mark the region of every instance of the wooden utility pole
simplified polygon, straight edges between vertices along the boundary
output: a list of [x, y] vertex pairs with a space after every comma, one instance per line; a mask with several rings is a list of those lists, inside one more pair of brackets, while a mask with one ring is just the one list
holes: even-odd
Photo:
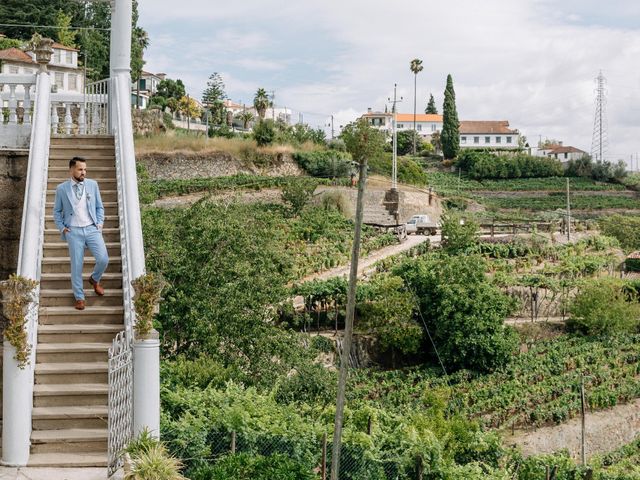
[[581, 461], [583, 466], [586, 465], [586, 451], [585, 444], [586, 428], [585, 409], [586, 405], [585, 398], [584, 375], [581, 378]]
[[331, 461], [331, 480], [338, 480], [339, 471], [340, 451], [346, 388], [352, 339], [356, 295], [357, 275], [363, 217], [363, 207], [367, 168], [367, 161], [365, 157], [359, 164], [359, 177], [354, 236], [351, 259], [344, 337], [340, 366], [333, 441]]

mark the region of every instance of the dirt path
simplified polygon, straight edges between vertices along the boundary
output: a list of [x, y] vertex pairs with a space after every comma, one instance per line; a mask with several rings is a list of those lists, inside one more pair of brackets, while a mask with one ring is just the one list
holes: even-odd
[[[640, 431], [640, 398], [633, 402], [615, 407], [610, 409], [586, 414], [585, 447], [587, 459], [595, 454], [609, 452], [633, 441], [638, 435]], [[504, 438], [506, 444], [520, 446], [525, 456], [544, 453], [549, 453], [566, 448], [574, 459], [580, 459], [581, 449], [581, 418], [578, 417], [560, 425], [540, 428], [534, 431], [516, 431], [515, 435], [507, 434]]]
[[[389, 246], [376, 251], [361, 259], [358, 263], [358, 277], [366, 276], [375, 270], [375, 263], [385, 258], [399, 254], [425, 242], [430, 241], [431, 246], [435, 245], [439, 245], [441, 239], [440, 235], [427, 236], [419, 235], [409, 235], [403, 243]], [[350, 264], [346, 264], [321, 272], [315, 273], [303, 278], [298, 282], [303, 283], [312, 280], [326, 280], [333, 277], [349, 276]]]

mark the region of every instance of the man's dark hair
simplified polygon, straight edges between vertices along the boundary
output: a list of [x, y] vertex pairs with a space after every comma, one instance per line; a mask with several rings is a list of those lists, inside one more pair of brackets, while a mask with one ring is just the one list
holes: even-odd
[[71, 159], [69, 163], [69, 168], [71, 168], [75, 166], [77, 162], [81, 162], [86, 163], [86, 159], [85, 158], [76, 156]]

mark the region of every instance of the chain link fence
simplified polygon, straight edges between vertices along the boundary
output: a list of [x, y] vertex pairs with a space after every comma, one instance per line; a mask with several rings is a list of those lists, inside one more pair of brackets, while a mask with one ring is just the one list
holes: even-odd
[[[209, 433], [208, 440], [211, 450], [211, 456], [210, 463], [214, 464], [224, 456], [244, 453], [251, 455], [270, 456], [278, 454], [290, 458], [314, 471], [320, 480], [326, 480], [330, 479], [331, 455], [331, 439], [326, 437], [299, 439], [281, 435], [264, 434], [260, 435], [245, 435], [241, 433], [222, 431], [214, 431]], [[339, 480], [398, 480], [403, 479], [410, 480], [423, 478], [417, 463], [412, 471], [407, 472], [399, 459], [391, 458], [382, 460], [374, 457], [363, 446], [351, 444], [343, 444], [341, 448], [339, 476]]]

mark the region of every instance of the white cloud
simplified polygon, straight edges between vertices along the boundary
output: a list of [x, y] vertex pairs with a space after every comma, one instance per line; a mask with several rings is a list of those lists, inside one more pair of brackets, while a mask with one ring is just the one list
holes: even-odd
[[[141, 24], [150, 30], [152, 46], [148, 54], [149, 68], [164, 70], [171, 76], [189, 78], [189, 87], [201, 90], [211, 71], [223, 71], [228, 90], [236, 97], [251, 98], [257, 86], [277, 89], [277, 99], [298, 110], [340, 115], [342, 125], [370, 107], [382, 110], [397, 81], [399, 95], [405, 96], [400, 110], [413, 110], [413, 76], [409, 70], [409, 61], [416, 56], [424, 61], [424, 71], [418, 75], [418, 109], [423, 108], [431, 91], [441, 107], [446, 74], [453, 74], [458, 108], [461, 119], [506, 119], [534, 140], [540, 135], [557, 138], [589, 151], [594, 111], [594, 78], [601, 68], [609, 81], [608, 99], [609, 133], [612, 154], [640, 151], [636, 113], [640, 107], [640, 69], [637, 62], [640, 52], [640, 31], [628, 27], [640, 18], [640, 4], [632, 0], [618, 1], [608, 6], [606, 15], [601, 14], [602, 4], [593, 0], [523, 0], [516, 2], [505, 0], [454, 0], [445, 3], [371, 0], [292, 2], [269, 0], [247, 0], [220, 7], [203, 0], [184, 0], [178, 10], [170, 0], [140, 0]], [[170, 52], [172, 40], [181, 52], [178, 56]]]

